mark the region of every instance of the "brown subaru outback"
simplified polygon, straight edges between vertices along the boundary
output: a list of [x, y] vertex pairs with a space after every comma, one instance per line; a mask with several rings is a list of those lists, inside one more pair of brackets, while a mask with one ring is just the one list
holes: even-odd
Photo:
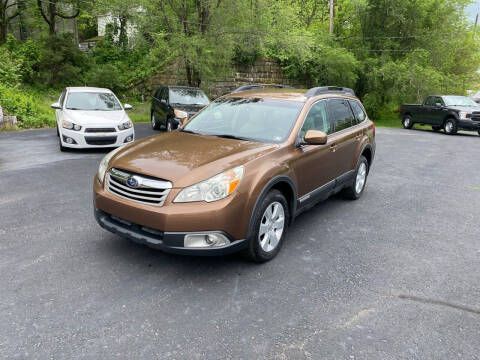
[[259, 262], [270, 260], [278, 253], [285, 238], [288, 227], [300, 212], [335, 193], [341, 192], [351, 199], [357, 199], [362, 195], [375, 152], [375, 126], [368, 118], [362, 105], [350, 89], [334, 87], [322, 87], [308, 90], [288, 89], [271, 89], [230, 94], [220, 98], [189, 119], [176, 131], [146, 138], [127, 145], [106, 155], [102, 161], [94, 181], [94, 206], [96, 219], [102, 227], [116, 234], [167, 252], [198, 255], [219, 255], [243, 250], [252, 259]]

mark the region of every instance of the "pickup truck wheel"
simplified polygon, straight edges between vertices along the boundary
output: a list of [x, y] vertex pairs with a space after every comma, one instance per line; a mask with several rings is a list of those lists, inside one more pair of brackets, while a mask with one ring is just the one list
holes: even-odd
[[249, 239], [248, 247], [246, 250], [246, 254], [249, 259], [259, 263], [268, 261], [274, 258], [279, 252], [286, 234], [289, 221], [289, 213], [287, 201], [281, 192], [277, 190], [271, 190], [265, 197], [256, 211], [254, 223], [254, 231]]
[[450, 118], [446, 120], [444, 124], [444, 129], [445, 133], [449, 135], [453, 135], [457, 133], [457, 126], [455, 120], [451, 118]]
[[167, 132], [171, 132], [173, 129], [173, 127], [171, 119], [168, 119], [166, 125], [166, 130]]
[[480, 129], [478, 132], [479, 136], [480, 134]]
[[153, 112], [151, 114], [151, 123], [152, 129], [157, 130], [159, 130], [159, 126], [157, 121]]
[[432, 126], [433, 131], [440, 131], [441, 130], [441, 126]]
[[408, 115], [404, 117], [402, 121], [403, 127], [406, 129], [411, 129], [413, 125], [413, 122], [410, 116]]
[[355, 200], [359, 199], [362, 195], [365, 188], [366, 183], [369, 169], [368, 167], [368, 163], [367, 159], [363, 156], [361, 156], [355, 172], [355, 177], [351, 185], [343, 190], [343, 195], [348, 199]]

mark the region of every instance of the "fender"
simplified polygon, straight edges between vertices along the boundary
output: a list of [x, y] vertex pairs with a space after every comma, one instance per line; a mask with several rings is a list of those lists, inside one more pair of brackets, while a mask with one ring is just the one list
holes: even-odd
[[266, 195], [271, 188], [275, 185], [281, 182], [286, 182], [290, 187], [295, 197], [290, 205], [291, 205], [290, 213], [290, 224], [292, 223], [295, 216], [297, 204], [297, 193], [295, 185], [291, 179], [291, 178], [286, 175], [278, 175], [272, 179], [264, 186], [257, 199], [254, 205], [252, 213], [250, 219], [247, 232], [247, 239], [249, 239], [253, 231], [254, 221], [255, 223], [256, 214], [259, 205]]
[[369, 172], [370, 168], [370, 167], [373, 162], [374, 157], [375, 153], [372, 146], [371, 145], [368, 141], [369, 140], [366, 140], [364, 145], [361, 148], [361, 150], [358, 154], [356, 163], [354, 169], [356, 169], [358, 165], [360, 160], [360, 156], [363, 154], [366, 149], [369, 149], [372, 155], [372, 157], [368, 169]]

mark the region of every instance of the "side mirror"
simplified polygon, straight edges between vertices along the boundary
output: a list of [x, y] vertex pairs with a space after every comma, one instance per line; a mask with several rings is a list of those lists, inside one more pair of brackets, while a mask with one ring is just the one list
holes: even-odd
[[132, 105], [128, 104], [124, 104], [124, 110], [131, 110], [133, 108]]
[[56, 103], [51, 104], [51, 108], [56, 109], [61, 109], [61, 107], [60, 103], [56, 102]]
[[440, 103], [435, 103], [435, 106], [438, 107], [442, 107], [444, 106]]
[[327, 138], [328, 138], [327, 134], [322, 131], [314, 130], [308, 130], [304, 138], [305, 143], [315, 145], [323, 145], [327, 143]]

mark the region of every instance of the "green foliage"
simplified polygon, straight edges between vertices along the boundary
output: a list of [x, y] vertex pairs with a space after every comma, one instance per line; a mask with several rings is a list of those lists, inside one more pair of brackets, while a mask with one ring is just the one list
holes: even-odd
[[42, 104], [38, 99], [43, 96], [32, 90], [8, 87], [0, 83], [0, 103], [5, 113], [6, 114], [15, 115], [19, 121], [18, 124], [20, 128], [34, 128], [46, 126], [55, 126], [55, 119], [53, 111], [44, 103]]

